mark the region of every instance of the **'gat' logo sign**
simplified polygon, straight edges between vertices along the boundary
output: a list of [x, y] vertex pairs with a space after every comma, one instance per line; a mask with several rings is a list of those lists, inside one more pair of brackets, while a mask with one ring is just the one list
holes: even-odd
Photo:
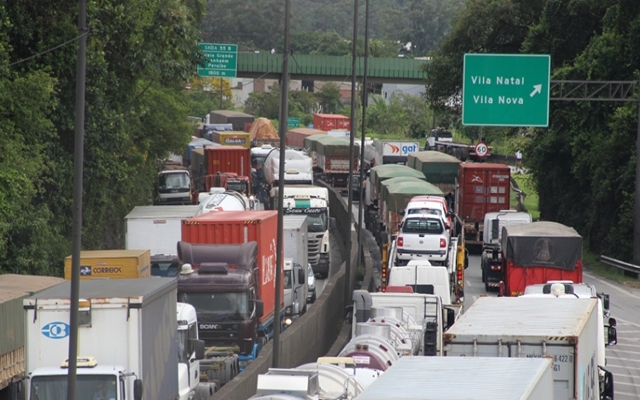
[[43, 327], [41, 331], [43, 335], [49, 338], [54, 339], [60, 339], [65, 338], [69, 336], [70, 330], [70, 326], [63, 322], [51, 322]]

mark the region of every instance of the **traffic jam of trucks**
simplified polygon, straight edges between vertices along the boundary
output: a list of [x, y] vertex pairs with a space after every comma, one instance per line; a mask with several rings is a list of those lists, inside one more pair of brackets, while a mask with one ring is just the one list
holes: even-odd
[[[350, 118], [331, 114], [315, 114], [313, 128], [290, 128], [284, 150], [270, 121], [237, 112], [213, 111], [183, 153], [161, 163], [153, 204], [136, 206], [125, 218], [125, 250], [82, 250], [80, 264], [78, 395], [84, 398], [105, 391], [108, 399], [207, 399], [247, 368], [273, 336], [277, 320], [284, 331], [304, 315], [319, 297], [316, 280], [332, 277], [330, 234], [335, 228], [327, 185], [344, 194], [349, 186], [350, 165], [363, 200], [364, 227], [372, 233], [381, 255], [380, 285], [371, 292], [357, 288], [349, 301], [350, 342], [336, 354], [295, 368], [273, 369], [258, 376], [256, 399], [272, 399], [284, 393], [291, 399], [360, 398], [417, 398], [425, 389], [424, 376], [439, 377], [428, 384], [435, 398], [463, 398], [468, 387], [459, 384], [461, 378], [477, 387], [496, 376], [522, 399], [613, 399], [613, 376], [606, 366], [606, 348], [617, 343], [616, 319], [611, 317], [610, 296], [583, 282], [582, 237], [572, 228], [555, 222], [533, 221], [529, 212], [513, 210], [510, 201], [512, 173], [507, 165], [489, 162], [471, 146], [454, 143], [446, 130], [431, 131], [423, 151], [417, 141], [367, 139], [361, 160], [359, 143], [350, 151]], [[71, 255], [65, 259], [64, 278], [0, 275], [0, 317], [4, 339], [0, 348], [0, 393], [9, 392], [9, 399], [41, 400], [66, 398], [70, 309]], [[465, 308], [465, 275], [471, 251], [480, 255], [484, 289], [497, 297], [482, 297]], [[277, 249], [279, 188], [282, 179], [283, 249]], [[490, 399], [494, 386], [476, 398]], [[276, 270], [282, 274], [281, 286], [276, 289]], [[275, 265], [279, 253], [283, 265]]]

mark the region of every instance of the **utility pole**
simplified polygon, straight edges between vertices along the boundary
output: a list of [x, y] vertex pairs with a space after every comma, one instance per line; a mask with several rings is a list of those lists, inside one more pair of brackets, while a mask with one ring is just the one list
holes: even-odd
[[369, 0], [365, 0], [365, 6], [366, 8], [365, 13], [364, 64], [363, 72], [362, 115], [362, 127], [360, 149], [360, 184], [358, 210], [358, 265], [361, 265], [361, 257], [363, 250], [363, 239], [362, 230], [364, 207], [363, 201], [364, 197], [364, 187], [365, 177], [364, 164], [366, 120], [366, 111], [368, 99], [367, 74], [369, 50], [368, 45], [370, 4]]
[[280, 100], [279, 131], [280, 141], [279, 158], [278, 193], [278, 222], [276, 262], [276, 280], [275, 284], [276, 288], [275, 299], [275, 320], [272, 365], [275, 369], [279, 367], [280, 349], [280, 333], [281, 323], [280, 311], [282, 279], [282, 271], [284, 263], [283, 250], [283, 202], [284, 182], [285, 160], [285, 139], [288, 123], [288, 99], [289, 83], [288, 64], [290, 32], [290, 0], [285, 0], [285, 18], [284, 41]]
[[[351, 92], [351, 111], [350, 122], [351, 126], [350, 139], [350, 154], [349, 169], [348, 192], [348, 211], [349, 219], [348, 223], [350, 227], [352, 222], [353, 192], [352, 188], [354, 164], [354, 138], [357, 133], [357, 112], [356, 84], [357, 45], [358, 27], [358, 12], [359, 0], [354, 0], [353, 42], [352, 47]], [[346, 252], [345, 269], [345, 305], [350, 303], [350, 291], [351, 284], [350, 280], [351, 274], [351, 248], [352, 248], [351, 233], [350, 228], [345, 239]]]
[[80, 276], [80, 261], [82, 226], [83, 163], [84, 130], [85, 118], [85, 92], [86, 70], [86, 49], [87, 31], [86, 17], [87, 13], [86, 0], [79, 0], [78, 29], [78, 42], [76, 76], [76, 106], [74, 142], [74, 171], [73, 194], [72, 231], [72, 259], [70, 305], [70, 321], [68, 365], [67, 400], [75, 400], [76, 388], [78, 341], [78, 316]]

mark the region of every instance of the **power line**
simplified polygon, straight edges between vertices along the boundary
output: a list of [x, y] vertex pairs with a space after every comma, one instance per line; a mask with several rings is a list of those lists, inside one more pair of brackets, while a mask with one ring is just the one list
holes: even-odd
[[48, 53], [58, 49], [78, 40], [83, 37], [88, 35], [91, 31], [87, 31], [73, 39], [67, 41], [61, 44], [49, 49], [21, 60], [12, 63], [7, 66], [11, 67], [14, 66], [32, 59]]

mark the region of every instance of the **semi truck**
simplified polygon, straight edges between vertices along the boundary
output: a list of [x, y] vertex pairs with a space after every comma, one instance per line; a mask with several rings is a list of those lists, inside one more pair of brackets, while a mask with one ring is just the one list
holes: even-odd
[[348, 189], [347, 185], [349, 173], [349, 167], [351, 163], [351, 159], [353, 159], [353, 173], [358, 175], [359, 167], [359, 146], [354, 146], [353, 154], [350, 150], [350, 144], [349, 139], [333, 137], [327, 134], [327, 140], [322, 140], [317, 144], [316, 157], [316, 163], [317, 167], [321, 172], [321, 179], [333, 186]]
[[48, 276], [22, 275], [15, 274], [0, 274], [0, 322], [0, 371], [0, 398], [14, 400], [25, 376], [25, 330], [23, 312], [23, 299], [32, 294], [64, 282], [63, 278]]
[[506, 226], [502, 227], [501, 250], [501, 275], [498, 287], [500, 295], [507, 296], [518, 296], [524, 293], [526, 286], [534, 284], [545, 283], [554, 280], [566, 280], [577, 284], [583, 282], [582, 241], [582, 237], [573, 229], [557, 222], [539, 221], [525, 224]]
[[[150, 249], [134, 249], [130, 250], [86, 250], [80, 252], [80, 280], [99, 279], [117, 279], [146, 278], [151, 276], [151, 270]], [[64, 278], [70, 281], [72, 273], [72, 256], [67, 256], [64, 261]]]
[[457, 197], [455, 201], [456, 207], [456, 213], [461, 220], [464, 227], [466, 246], [474, 246], [479, 254], [483, 242], [484, 218], [487, 213], [496, 212], [510, 208], [510, 170], [508, 166], [503, 164], [481, 163], [460, 163], [459, 168]]
[[415, 141], [394, 141], [375, 139], [373, 141], [373, 146], [375, 150], [375, 155], [371, 165], [375, 166], [387, 164], [393, 164], [406, 165], [409, 154], [419, 151], [419, 143]]
[[295, 128], [287, 131], [286, 136], [286, 144], [287, 146], [297, 150], [303, 150], [305, 147], [304, 142], [305, 138], [315, 135], [323, 135], [327, 133], [319, 129], [303, 128]]
[[498, 212], [490, 212], [485, 215], [484, 219], [483, 240], [481, 260], [482, 280], [485, 285], [485, 290], [488, 292], [495, 289], [499, 286], [499, 282], [503, 279], [502, 274], [502, 256], [501, 247], [502, 227], [507, 226], [529, 223], [533, 221], [530, 213], [513, 210], [502, 210]]
[[194, 183], [190, 171], [179, 163], [167, 161], [163, 163], [162, 169], [157, 176], [157, 182], [155, 187], [154, 200], [154, 205], [188, 205], [192, 203], [194, 188]]
[[[285, 185], [283, 197], [283, 210], [285, 215], [306, 215], [308, 223], [307, 254], [309, 262], [315, 274], [320, 274], [324, 279], [328, 276], [330, 269], [330, 229], [333, 222], [330, 217], [329, 200], [329, 193], [327, 188], [310, 185]], [[272, 203], [274, 208], [277, 208], [278, 190], [277, 187], [272, 190]]]
[[[177, 320], [178, 313], [187, 313], [177, 305], [177, 281], [172, 279], [128, 279], [119, 281], [101, 280], [82, 281], [80, 285], [78, 312], [78, 348], [76, 398], [100, 398], [101, 392], [116, 400], [132, 399], [187, 400], [192, 398], [207, 399], [213, 395], [214, 387], [206, 383], [200, 383], [198, 359], [203, 356], [204, 345], [193, 332], [189, 337], [188, 322]], [[25, 400], [66, 399], [70, 322], [70, 282], [65, 282], [24, 299], [23, 303], [27, 345], [27, 379]], [[188, 371], [187, 376], [179, 373]]]
[[[257, 357], [260, 349], [273, 335], [275, 320], [275, 292], [277, 221], [277, 211], [226, 211], [205, 214], [182, 221], [182, 240], [178, 245], [178, 255], [183, 268], [180, 275], [178, 291], [182, 301], [193, 304], [198, 312], [200, 336], [208, 346], [233, 348], [233, 353], [239, 353], [239, 366], [241, 370]], [[284, 293], [282, 285], [280, 291], [280, 321], [284, 321]], [[222, 304], [210, 300], [216, 293], [220, 293]], [[235, 300], [235, 304], [225, 304], [226, 300]], [[237, 310], [239, 316], [230, 320]], [[191, 264], [191, 269], [185, 268], [185, 264]], [[239, 306], [244, 306], [244, 312]]]
[[151, 276], [173, 277], [178, 275], [177, 242], [181, 240], [181, 219], [191, 218], [202, 213], [202, 206], [198, 205], [162, 206], [135, 206], [130, 213], [125, 216], [125, 250], [150, 249]]
[[[409, 154], [406, 165], [418, 171], [422, 172], [428, 182], [436, 186], [446, 194], [451, 193], [455, 193], [456, 187], [456, 180], [458, 177], [460, 165], [460, 160], [450, 155], [435, 151], [420, 151]], [[454, 208], [452, 203], [449, 208]]]
[[194, 178], [196, 193], [204, 192], [208, 192], [211, 187], [223, 187], [227, 190], [232, 190], [251, 195], [251, 184], [249, 179], [251, 172], [251, 155], [249, 149], [237, 146], [208, 146], [201, 149], [195, 149], [192, 153], [192, 159], [190, 169]]
[[483, 155], [479, 155], [476, 151], [476, 146], [473, 144], [454, 142], [452, 131], [440, 128], [437, 128], [430, 131], [425, 144], [424, 150], [429, 150], [442, 152], [453, 156], [464, 162], [465, 161], [472, 161], [479, 162], [484, 160], [489, 155], [493, 149], [491, 146], [487, 146], [487, 154]]
[[554, 386], [551, 360], [546, 358], [525, 359], [500, 359], [485, 357], [462, 358], [440, 357], [404, 357], [398, 361], [359, 395], [358, 400], [416, 399], [425, 398], [432, 400], [466, 399], [483, 400], [549, 400], [554, 398]]
[[209, 113], [209, 122], [212, 124], [231, 124], [234, 131], [243, 131], [246, 123], [253, 123], [255, 119], [253, 115], [231, 110], [214, 110]]
[[284, 274], [285, 316], [294, 320], [301, 316], [305, 312], [308, 307], [307, 301], [309, 288], [307, 283], [308, 279], [308, 271], [311, 267], [308, 261], [308, 217], [304, 215], [285, 215], [283, 219], [283, 240], [285, 263]]
[[553, 298], [507, 297], [480, 297], [457, 321], [445, 334], [445, 356], [450, 357], [476, 357], [553, 358], [554, 400], [585, 399], [583, 400], [613, 399], [613, 375], [599, 363], [598, 308], [598, 300], [594, 298], [565, 301]]
[[335, 114], [326, 114], [316, 113], [313, 117], [313, 128], [318, 130], [327, 131], [339, 129], [346, 130], [350, 130], [351, 126], [351, 121], [349, 117], [343, 115]]

